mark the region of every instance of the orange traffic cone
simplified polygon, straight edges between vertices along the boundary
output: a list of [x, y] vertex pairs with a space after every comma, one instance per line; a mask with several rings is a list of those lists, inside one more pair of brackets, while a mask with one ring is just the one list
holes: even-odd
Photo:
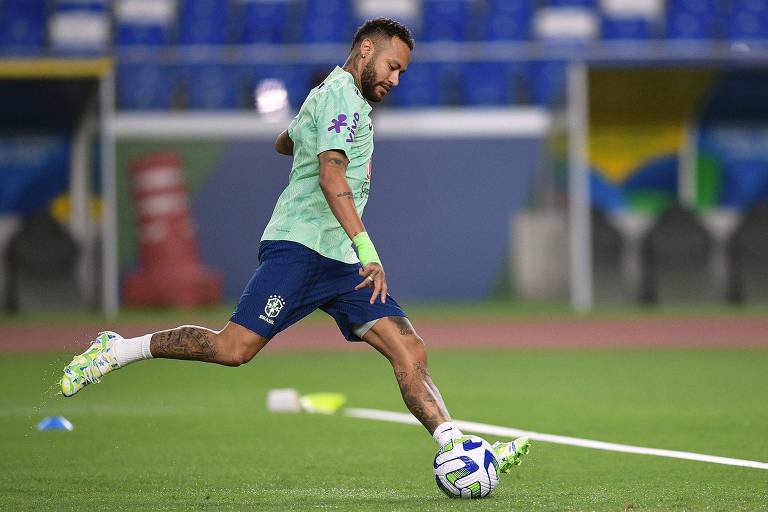
[[132, 168], [139, 246], [139, 268], [125, 279], [123, 287], [123, 298], [126, 305], [191, 307], [218, 303], [221, 298], [221, 278], [218, 272], [202, 265], [194, 226], [191, 218], [188, 195], [181, 171], [181, 160], [177, 153], [155, 153], [133, 161]]

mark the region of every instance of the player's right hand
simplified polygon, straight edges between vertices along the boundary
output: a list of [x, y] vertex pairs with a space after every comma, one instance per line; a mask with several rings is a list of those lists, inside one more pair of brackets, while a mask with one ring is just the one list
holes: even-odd
[[359, 270], [359, 274], [364, 277], [363, 281], [356, 286], [355, 290], [361, 289], [367, 286], [372, 290], [370, 304], [373, 304], [379, 296], [382, 303], [386, 303], [386, 299], [388, 288], [386, 281], [385, 273], [383, 267], [378, 263], [373, 262], [369, 263]]

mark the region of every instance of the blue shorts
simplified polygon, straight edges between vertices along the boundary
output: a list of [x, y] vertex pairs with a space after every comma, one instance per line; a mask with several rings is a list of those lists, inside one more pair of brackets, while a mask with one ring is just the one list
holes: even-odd
[[347, 341], [362, 341], [354, 332], [355, 327], [388, 316], [407, 316], [395, 300], [388, 296], [384, 305], [379, 298], [374, 304], [370, 304], [371, 290], [367, 287], [357, 290], [353, 289], [363, 280], [359, 274], [360, 264], [348, 264], [325, 257], [299, 243], [279, 240], [261, 242], [259, 250], [259, 265], [248, 283], [230, 320], [251, 330], [269, 339], [319, 308], [333, 317]]

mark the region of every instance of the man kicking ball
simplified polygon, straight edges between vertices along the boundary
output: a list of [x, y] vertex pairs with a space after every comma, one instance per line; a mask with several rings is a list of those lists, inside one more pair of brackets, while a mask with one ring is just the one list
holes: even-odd
[[[373, 147], [373, 125], [369, 116], [372, 103], [379, 103], [398, 82], [408, 66], [414, 42], [408, 28], [386, 17], [367, 21], [356, 32], [350, 53], [343, 67], [336, 67], [319, 86], [312, 89], [288, 129], [279, 135], [274, 146], [279, 153], [294, 156], [288, 185], [278, 200], [259, 247], [259, 263], [229, 321], [221, 332], [190, 325], [125, 340], [114, 332], [101, 332], [88, 349], [65, 368], [61, 383], [62, 394], [69, 397], [114, 370], [140, 360], [158, 358], [194, 360], [236, 366], [249, 362], [275, 335], [319, 308], [333, 317], [347, 341], [365, 341], [390, 360], [406, 406], [441, 446], [463, 435], [451, 419], [440, 393], [428, 373], [426, 347], [404, 312], [388, 292], [385, 271], [373, 243], [360, 218], [369, 196]], [[523, 437], [511, 442], [493, 444], [502, 472], [508, 472], [528, 450], [529, 440]]]

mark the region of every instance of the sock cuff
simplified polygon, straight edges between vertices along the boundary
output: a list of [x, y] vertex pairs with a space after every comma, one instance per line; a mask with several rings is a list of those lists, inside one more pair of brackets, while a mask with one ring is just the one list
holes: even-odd
[[150, 348], [152, 334], [148, 334], [140, 337], [141, 343], [141, 351], [143, 359], [149, 359], [154, 357], [151, 353]]
[[140, 337], [124, 339], [118, 339], [114, 341], [114, 352], [117, 363], [121, 367], [139, 360], [148, 359], [153, 357], [150, 350], [151, 333]]
[[453, 421], [448, 421], [439, 425], [435, 430], [433, 434], [433, 437], [436, 443], [441, 447], [452, 440], [463, 436], [463, 434]]

